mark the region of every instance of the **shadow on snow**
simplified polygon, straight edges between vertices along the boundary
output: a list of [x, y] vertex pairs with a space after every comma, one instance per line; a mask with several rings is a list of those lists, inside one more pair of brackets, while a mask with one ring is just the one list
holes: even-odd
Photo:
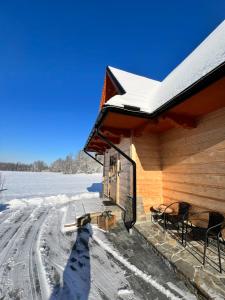
[[87, 187], [88, 192], [97, 192], [101, 193], [102, 189], [102, 183], [94, 183], [89, 187]]
[[8, 204], [4, 204], [0, 203], [0, 212], [1, 212], [5, 210], [9, 209], [10, 205]]
[[61, 286], [56, 286], [53, 291], [51, 296], [50, 296], [49, 300], [61, 299], [62, 300], [88, 300], [90, 289], [91, 280], [90, 267], [89, 241], [92, 236], [92, 228], [90, 222], [90, 215], [86, 215], [78, 221], [78, 225], [77, 236], [67, 263], [63, 273], [63, 281]]

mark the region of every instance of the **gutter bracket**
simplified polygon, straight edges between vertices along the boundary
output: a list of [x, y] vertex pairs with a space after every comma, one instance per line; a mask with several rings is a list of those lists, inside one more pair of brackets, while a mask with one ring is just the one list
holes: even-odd
[[82, 150], [90, 157], [102, 166], [103, 166], [103, 163], [99, 161], [96, 157], [92, 156], [91, 154], [86, 151], [86, 149]]

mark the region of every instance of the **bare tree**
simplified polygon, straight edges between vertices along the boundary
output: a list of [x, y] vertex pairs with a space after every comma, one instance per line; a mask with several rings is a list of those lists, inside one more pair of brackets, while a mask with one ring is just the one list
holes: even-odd
[[68, 154], [70, 155], [67, 155], [65, 160], [64, 163], [64, 168], [63, 172], [66, 174], [72, 174], [73, 172], [73, 158], [72, 154]]
[[82, 151], [79, 151], [75, 157], [71, 154], [68, 154], [65, 159], [59, 159], [53, 162], [50, 167], [50, 171], [57, 172], [62, 172], [65, 174], [87, 173], [95, 173], [100, 172], [102, 171], [102, 167]]
[[45, 163], [44, 161], [38, 160], [39, 161], [34, 161], [33, 165], [32, 166], [32, 171], [37, 172], [41, 172], [48, 169], [48, 167]]
[[50, 167], [50, 171], [55, 172], [63, 172], [64, 160], [60, 158], [58, 159], [52, 163]]

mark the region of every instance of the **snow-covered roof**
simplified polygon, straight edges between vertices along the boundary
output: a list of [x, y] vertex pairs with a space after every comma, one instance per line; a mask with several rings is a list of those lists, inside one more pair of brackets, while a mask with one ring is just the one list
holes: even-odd
[[225, 20], [186, 58], [183, 62], [182, 62], [161, 82], [157, 81], [130, 73], [111, 67], [109, 67], [110, 70], [124, 89], [126, 93], [122, 95], [116, 95], [107, 101], [106, 105], [109, 105], [122, 107], [125, 105], [140, 107], [140, 110], [145, 112], [152, 113], [167, 102], [190, 86], [201, 78], [206, 75], [225, 61]]
[[109, 66], [108, 68], [123, 88], [126, 93], [122, 95], [117, 95], [112, 98], [106, 103], [110, 105], [121, 106], [127, 105], [140, 107], [142, 111], [148, 110], [149, 102], [149, 96], [151, 92], [153, 92], [159, 86], [160, 82], [155, 80], [150, 79], [142, 76], [137, 75], [121, 70], [114, 68]]

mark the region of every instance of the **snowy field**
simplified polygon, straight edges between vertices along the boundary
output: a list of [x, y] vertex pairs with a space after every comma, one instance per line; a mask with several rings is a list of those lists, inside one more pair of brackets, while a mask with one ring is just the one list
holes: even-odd
[[2, 195], [2, 201], [6, 201], [17, 198], [28, 198], [40, 196], [49, 196], [63, 194], [69, 195], [73, 195], [85, 192], [98, 192], [101, 190], [101, 186], [102, 174], [77, 174], [67, 175], [59, 173], [45, 172], [22, 172], [0, 171], [5, 181], [5, 187], [8, 189]]
[[189, 300], [196, 299], [173, 273], [146, 245], [141, 239], [134, 234], [130, 236], [122, 226], [109, 233], [104, 232], [92, 224], [85, 225], [79, 231], [76, 227], [73, 232], [66, 232], [64, 225], [87, 213], [103, 211], [103, 207], [98, 191], [101, 178], [100, 174], [88, 175], [66, 175], [47, 173], [20, 173], [4, 172], [8, 191], [2, 195], [2, 200], [0, 216], [0, 299], [33, 300], [45, 299], [52, 300], [58, 299], [67, 300], [112, 300], [185, 299]]

